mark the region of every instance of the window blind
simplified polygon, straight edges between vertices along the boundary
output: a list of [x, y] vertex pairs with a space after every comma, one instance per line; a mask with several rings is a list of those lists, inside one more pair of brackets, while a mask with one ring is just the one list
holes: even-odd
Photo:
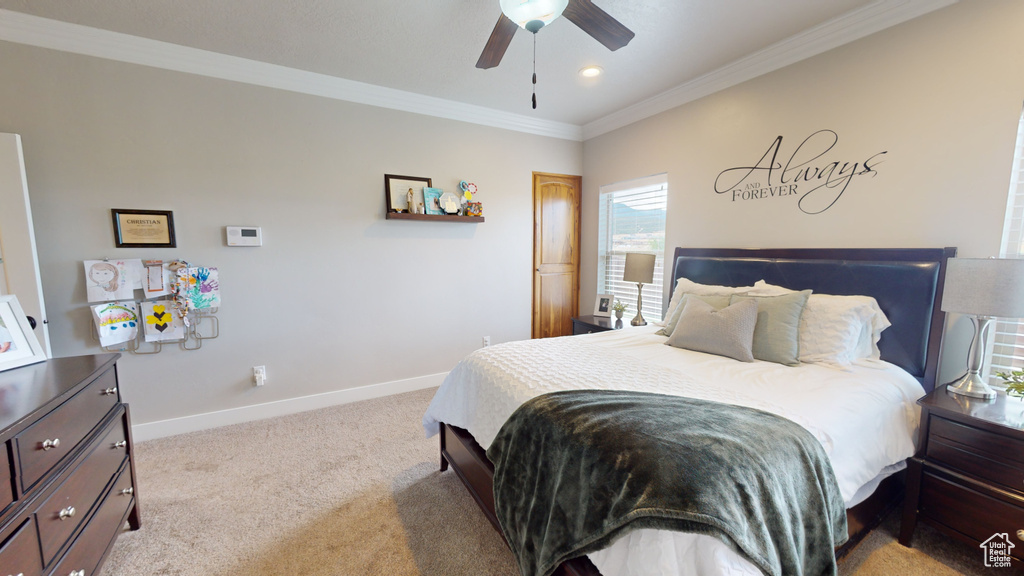
[[656, 258], [653, 283], [643, 289], [643, 316], [648, 320], [662, 320], [662, 292], [664, 268], [666, 210], [667, 206], [667, 175], [663, 174], [601, 187], [599, 211], [598, 293], [613, 295], [627, 305], [624, 319], [636, 316], [637, 284], [622, 281], [626, 253], [631, 252], [654, 254]]
[[[1024, 112], [1019, 123], [1009, 189], [1005, 222], [1000, 256], [1007, 258], [1024, 258]], [[992, 357], [990, 363], [990, 383], [1003, 383], [995, 374], [999, 372], [1022, 369], [1024, 365], [1024, 322], [1018, 319], [997, 319], [994, 326]]]

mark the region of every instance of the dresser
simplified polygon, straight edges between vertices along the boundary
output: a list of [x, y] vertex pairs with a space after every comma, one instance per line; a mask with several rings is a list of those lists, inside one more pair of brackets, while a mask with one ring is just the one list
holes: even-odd
[[128, 406], [121, 402], [116, 366], [119, 353], [54, 359], [0, 373], [0, 469], [0, 576], [94, 576], [126, 522], [132, 530], [141, 527]]
[[919, 401], [922, 411], [918, 454], [908, 461], [907, 488], [900, 542], [909, 547], [917, 521], [924, 521], [950, 536], [975, 545], [995, 542], [1004, 549], [1008, 549], [1015, 560], [1024, 560], [1024, 402], [1016, 398], [1008, 398], [1001, 390], [994, 402], [948, 393], [943, 385]]

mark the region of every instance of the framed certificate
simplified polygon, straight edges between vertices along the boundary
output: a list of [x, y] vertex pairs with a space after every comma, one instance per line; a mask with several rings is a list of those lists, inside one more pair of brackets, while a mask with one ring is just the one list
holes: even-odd
[[165, 247], [172, 248], [176, 247], [175, 234], [172, 211], [154, 210], [111, 209], [115, 239], [115, 246], [119, 248], [148, 247]]

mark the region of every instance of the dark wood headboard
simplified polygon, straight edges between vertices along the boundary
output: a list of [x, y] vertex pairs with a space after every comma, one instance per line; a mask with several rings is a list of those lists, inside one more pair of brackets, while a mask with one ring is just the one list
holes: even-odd
[[810, 289], [819, 294], [862, 295], [874, 297], [893, 325], [882, 333], [879, 345], [882, 359], [899, 366], [917, 378], [927, 392], [934, 389], [940, 354], [945, 315], [940, 309], [947, 259], [956, 256], [956, 247], [930, 249], [710, 249], [676, 248], [673, 260], [672, 289], [680, 276], [704, 284], [738, 286], [748, 286], [759, 280], [797, 290]]

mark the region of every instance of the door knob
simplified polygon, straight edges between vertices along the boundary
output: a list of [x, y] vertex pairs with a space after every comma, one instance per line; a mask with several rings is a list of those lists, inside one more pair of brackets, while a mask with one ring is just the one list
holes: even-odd
[[36, 328], [37, 324], [36, 320], [31, 316], [26, 316], [27, 320], [29, 323], [31, 328], [34, 329]]

